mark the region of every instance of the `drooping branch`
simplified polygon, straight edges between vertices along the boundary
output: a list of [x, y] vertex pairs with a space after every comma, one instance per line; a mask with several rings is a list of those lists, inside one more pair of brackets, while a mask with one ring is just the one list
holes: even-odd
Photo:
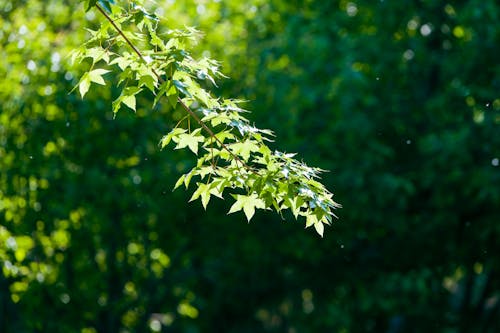
[[[324, 224], [332, 224], [333, 210], [341, 206], [332, 200], [333, 195], [317, 180], [323, 170], [309, 166], [295, 159], [295, 155], [272, 150], [264, 141], [271, 141], [272, 131], [255, 127], [242, 114], [245, 110], [241, 109], [236, 100], [226, 100], [214, 97], [199, 84], [207, 79], [215, 85], [214, 78], [222, 76], [217, 62], [206, 58], [195, 61], [184, 48], [183, 38], [196, 37], [193, 29], [168, 31], [169, 37], [166, 41], [157, 34], [158, 19], [139, 6], [134, 6], [125, 15], [115, 16], [105, 9], [94, 1], [90, 0], [87, 10], [95, 6], [110, 24], [102, 24], [99, 30], [91, 32], [92, 38], [72, 54], [73, 61], [93, 58], [91, 69], [84, 73], [77, 85], [83, 99], [92, 82], [105, 86], [104, 74], [109, 73], [108, 69], [93, 67], [98, 62], [103, 61], [108, 65], [117, 65], [121, 70], [119, 84], [125, 82], [120, 95], [113, 102], [113, 112], [117, 113], [122, 104], [136, 111], [136, 94], [147, 88], [156, 96], [153, 105], [161, 98], [166, 96], [171, 107], [183, 109], [188, 120], [187, 129], [179, 123], [161, 139], [161, 148], [165, 147], [172, 141], [176, 143], [175, 149], [187, 148], [198, 156], [196, 166], [178, 178], [174, 188], [184, 184], [187, 190], [193, 177], [200, 178], [190, 201], [200, 199], [205, 209], [212, 196], [223, 198], [226, 190], [235, 200], [228, 213], [243, 211], [249, 222], [257, 209], [275, 210], [279, 215], [284, 210], [290, 210], [295, 218], [305, 217], [306, 227], [313, 226], [319, 234], [323, 236]], [[114, 44], [132, 48], [133, 52], [115, 52], [102, 46], [102, 40], [109, 40], [109, 28], [112, 32]], [[133, 23], [141, 31], [147, 28], [146, 36], [125, 31], [122, 22]], [[146, 47], [142, 50], [136, 46], [135, 39], [146, 42]], [[188, 123], [192, 117], [199, 126], [192, 131]], [[208, 152], [198, 155], [200, 142]], [[204, 117], [198, 116], [197, 111], [203, 112]], [[201, 135], [202, 130], [209, 135]], [[188, 105], [192, 99], [193, 105]]]

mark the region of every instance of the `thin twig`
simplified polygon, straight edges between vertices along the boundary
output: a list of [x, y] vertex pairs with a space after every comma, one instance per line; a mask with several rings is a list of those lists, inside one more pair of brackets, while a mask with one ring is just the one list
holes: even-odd
[[[258, 174], [254, 169], [249, 166], [229, 149], [226, 144], [225, 144], [217, 138], [213, 131], [203, 122], [201, 120], [190, 107], [186, 105], [182, 99], [179, 96], [177, 99], [179, 103], [186, 112], [193, 117], [198, 124], [213, 138], [220, 144], [222, 148], [226, 150], [231, 156], [245, 168], [255, 174]], [[123, 32], [115, 23], [107, 13], [96, 3], [96, 7], [100, 12], [112, 25], [119, 34], [123, 37], [125, 41], [133, 50], [145, 64], [149, 64], [148, 63], [142, 54], [129, 39]], [[156, 77], [160, 83], [164, 83], [165, 81], [158, 73], [153, 67], [151, 70]]]

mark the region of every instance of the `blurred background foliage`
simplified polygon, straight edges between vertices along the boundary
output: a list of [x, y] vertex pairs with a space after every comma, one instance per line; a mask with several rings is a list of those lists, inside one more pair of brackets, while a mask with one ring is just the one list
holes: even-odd
[[189, 155], [157, 148], [160, 138], [172, 127], [175, 116], [167, 110], [138, 109], [137, 113], [122, 111], [113, 119], [111, 102], [118, 92], [112, 87], [92, 89], [84, 102], [71, 90], [87, 65], [70, 66], [67, 53], [87, 39], [85, 28], [95, 26], [103, 18], [93, 11], [86, 14], [74, 1], [0, 0], [0, 332], [389, 332], [500, 332], [500, 81], [500, 9], [496, 0], [441, 1], [207, 0], [159, 0], [149, 4], [173, 28], [195, 25], [207, 35], [193, 52], [220, 60], [229, 79], [223, 81], [217, 92], [223, 96], [246, 98], [256, 125], [277, 131], [276, 148], [299, 153], [306, 162], [330, 170], [323, 178], [343, 206], [339, 221], [327, 230], [324, 240], [303, 229], [301, 223], [283, 223], [273, 214], [259, 213], [250, 225], [239, 215], [225, 215], [230, 203], [219, 200], [204, 211], [199, 203], [187, 204], [190, 194], [171, 190], [177, 177], [189, 167]]

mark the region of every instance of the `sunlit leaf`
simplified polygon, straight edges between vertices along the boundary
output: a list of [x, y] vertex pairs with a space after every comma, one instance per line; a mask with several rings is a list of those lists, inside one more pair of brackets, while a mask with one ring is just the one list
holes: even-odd
[[255, 152], [259, 150], [259, 146], [257, 145], [255, 141], [250, 140], [246, 140], [243, 142], [239, 142], [229, 145], [229, 149], [235, 154], [240, 155], [243, 159], [244, 161], [248, 161], [250, 157], [251, 152]]
[[177, 137], [173, 138], [177, 143], [177, 145], [174, 149], [181, 149], [187, 147], [194, 153], [197, 154], [198, 152], [198, 147], [200, 143], [204, 142], [205, 138], [201, 135], [199, 134], [199, 130], [200, 129], [196, 130], [191, 133], [185, 133], [181, 134]]
[[249, 222], [253, 216], [256, 208], [265, 209], [266, 207], [264, 201], [258, 197], [257, 193], [253, 193], [249, 196], [241, 195], [235, 195], [236, 201], [231, 207], [228, 214], [243, 210], [248, 221]]
[[87, 72], [81, 79], [78, 86], [79, 86], [79, 91], [82, 98], [83, 98], [88, 91], [90, 87], [91, 81], [89, 76]]
[[97, 69], [90, 71], [88, 74], [90, 81], [101, 85], [105, 85], [105, 82], [101, 75], [103, 75], [110, 72], [109, 70], [101, 69]]
[[315, 222], [314, 226], [317, 233], [322, 237], [323, 237], [324, 229], [324, 224], [320, 222], [316, 223]]
[[201, 197], [202, 204], [205, 210], [210, 200], [210, 196], [211, 192], [210, 191], [210, 184], [198, 183], [197, 184], [198, 188], [197, 189], [193, 194], [190, 200], [188, 201], [193, 201]]

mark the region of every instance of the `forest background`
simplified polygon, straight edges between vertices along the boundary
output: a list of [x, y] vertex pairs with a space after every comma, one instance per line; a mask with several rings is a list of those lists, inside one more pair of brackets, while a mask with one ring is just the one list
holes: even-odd
[[138, 98], [136, 113], [122, 109], [114, 119], [111, 104], [118, 91], [112, 85], [90, 90], [84, 101], [77, 93], [69, 93], [88, 65], [71, 65], [67, 54], [88, 39], [86, 28], [96, 27], [104, 18], [73, 1], [0, 1], [0, 332], [427, 332], [495, 332], [500, 330], [500, 81], [500, 8], [495, 0], [444, 1], [202, 0], [164, 0], [149, 3], [171, 28], [195, 26], [206, 34], [193, 55], [207, 55], [222, 62], [222, 71], [231, 78], [221, 81], [216, 94], [246, 99], [252, 122], [276, 132], [275, 148], [298, 153], [306, 163], [330, 170], [322, 179], [343, 206], [335, 223], [326, 229], [323, 239], [288, 217], [260, 211], [248, 225], [243, 214], [226, 215], [230, 200], [213, 201], [205, 211], [199, 202], [188, 203], [191, 193], [172, 189], [177, 178], [191, 166], [190, 153], [158, 148], [159, 139], [175, 125], [176, 114], [151, 111], [147, 93]]

